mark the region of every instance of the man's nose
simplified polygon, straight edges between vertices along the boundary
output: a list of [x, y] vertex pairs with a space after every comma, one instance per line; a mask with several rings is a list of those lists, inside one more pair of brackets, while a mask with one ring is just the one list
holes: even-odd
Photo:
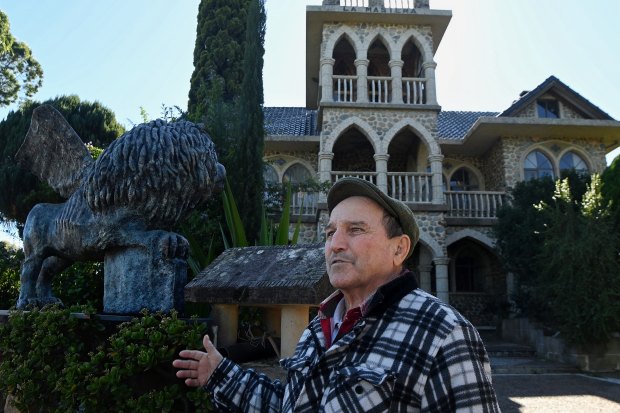
[[330, 244], [330, 248], [335, 251], [340, 251], [346, 249], [347, 244], [346, 235], [345, 231], [344, 231], [340, 229], [336, 229], [332, 235], [331, 238]]

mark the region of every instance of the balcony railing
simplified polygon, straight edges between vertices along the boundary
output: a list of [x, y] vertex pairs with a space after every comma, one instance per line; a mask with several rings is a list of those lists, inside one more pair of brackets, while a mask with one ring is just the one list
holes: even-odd
[[474, 191], [445, 191], [446, 200], [448, 205], [448, 217], [478, 218], [496, 218], [498, 209], [506, 203], [506, 192]]
[[405, 104], [426, 104], [426, 78], [403, 78], [403, 100]]
[[363, 179], [367, 181], [371, 182], [376, 185], [377, 183], [376, 176], [377, 178], [377, 172], [366, 172], [344, 171], [331, 171], [331, 178], [333, 184], [340, 179], [347, 177], [355, 177]]
[[353, 76], [333, 75], [333, 100], [336, 102], [355, 102], [357, 94], [357, 76]]
[[368, 76], [368, 94], [369, 102], [374, 103], [389, 103], [391, 100], [391, 77], [382, 77]]
[[393, 172], [388, 174], [388, 194], [392, 197], [400, 200], [404, 202], [419, 203], [432, 203], [432, 175], [429, 173], [413, 173]]

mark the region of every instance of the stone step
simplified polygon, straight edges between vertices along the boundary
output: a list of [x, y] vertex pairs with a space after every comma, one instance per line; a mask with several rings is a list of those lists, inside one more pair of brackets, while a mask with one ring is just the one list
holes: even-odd
[[492, 374], [496, 375], [507, 374], [573, 374], [580, 373], [580, 370], [575, 366], [563, 363], [533, 358], [518, 357], [514, 358], [508, 357], [491, 357], [491, 364]]
[[518, 358], [530, 358], [536, 356], [536, 352], [534, 348], [530, 346], [511, 343], [501, 342], [489, 342], [485, 344], [488, 353], [490, 357]]

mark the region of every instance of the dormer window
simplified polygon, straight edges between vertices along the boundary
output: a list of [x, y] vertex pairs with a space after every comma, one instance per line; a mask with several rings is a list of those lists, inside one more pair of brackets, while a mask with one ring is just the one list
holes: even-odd
[[559, 102], [554, 99], [539, 99], [537, 102], [537, 113], [539, 118], [544, 118], [559, 119]]

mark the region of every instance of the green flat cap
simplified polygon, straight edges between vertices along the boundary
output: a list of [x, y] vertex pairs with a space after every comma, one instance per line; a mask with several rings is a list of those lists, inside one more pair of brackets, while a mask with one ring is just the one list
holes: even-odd
[[390, 215], [396, 218], [403, 230], [404, 234], [408, 235], [411, 241], [411, 247], [407, 255], [407, 259], [412, 254], [413, 250], [419, 239], [419, 230], [413, 214], [411, 210], [405, 203], [390, 197], [384, 193], [376, 186], [370, 182], [363, 179], [352, 177], [346, 177], [337, 181], [330, 189], [327, 196], [327, 203], [329, 212], [344, 199], [354, 196], [363, 196], [371, 199], [380, 205]]

